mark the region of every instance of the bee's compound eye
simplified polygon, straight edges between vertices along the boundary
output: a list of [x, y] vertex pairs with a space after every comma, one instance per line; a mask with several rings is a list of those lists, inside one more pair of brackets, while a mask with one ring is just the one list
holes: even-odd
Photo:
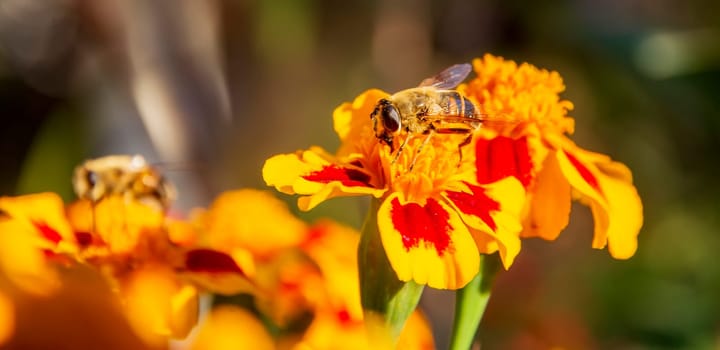
[[98, 180], [98, 176], [96, 172], [88, 170], [85, 175], [86, 178], [85, 179], [89, 187], [92, 188], [96, 185]]
[[391, 132], [396, 132], [400, 129], [401, 123], [400, 116], [395, 107], [391, 104], [388, 104], [383, 107], [382, 112], [382, 119], [383, 125], [385, 129]]

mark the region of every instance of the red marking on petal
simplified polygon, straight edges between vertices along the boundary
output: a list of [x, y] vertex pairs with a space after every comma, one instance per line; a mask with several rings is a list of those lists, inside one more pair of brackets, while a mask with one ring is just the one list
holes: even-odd
[[345, 168], [335, 165], [331, 165], [326, 167], [321, 170], [313, 172], [307, 175], [302, 176], [305, 180], [322, 183], [328, 183], [338, 181], [344, 185], [350, 187], [354, 186], [371, 187], [369, 183], [371, 176], [361, 171], [355, 169]]
[[345, 325], [352, 323], [352, 318], [348, 310], [346, 309], [342, 309], [337, 312], [337, 317], [339, 321], [340, 324]]
[[565, 151], [563, 151], [572, 165], [576, 168], [581, 177], [594, 189], [598, 191], [602, 195], [602, 189], [601, 189], [597, 180], [590, 170], [581, 163], [576, 157], [569, 153]]
[[293, 292], [300, 290], [301, 286], [299, 282], [295, 281], [291, 281], [281, 280], [279, 284], [279, 290], [286, 293]]
[[93, 241], [93, 235], [89, 232], [81, 231], [77, 231], [74, 233], [76, 240], [76, 241], [80, 246], [85, 247], [89, 246]]
[[228, 254], [210, 249], [197, 249], [188, 252], [186, 256], [185, 265], [188, 270], [195, 272], [224, 273], [236, 273], [243, 274], [242, 270]]
[[500, 204], [485, 193], [485, 189], [483, 187], [467, 184], [472, 193], [448, 191], [446, 193], [447, 198], [453, 202], [462, 213], [478, 217], [490, 227], [494, 232], [497, 228], [497, 225], [491, 215], [490, 211], [498, 211], [500, 208]]
[[485, 184], [494, 182], [509, 176], [514, 176], [527, 188], [533, 177], [531, 172], [533, 167], [527, 143], [527, 137], [517, 139], [501, 136], [490, 139], [478, 139], [476, 146], [476, 155], [477, 179], [479, 183]]
[[394, 227], [402, 236], [402, 240], [403, 244], [408, 251], [412, 248], [420, 245], [421, 241], [434, 246], [439, 256], [442, 256], [450, 247], [450, 238], [449, 233], [452, 229], [449, 220], [449, 213], [436, 200], [429, 198], [424, 206], [414, 203], [409, 203], [402, 206], [398, 198], [394, 198], [391, 204], [391, 217]]
[[304, 246], [302, 247], [311, 245], [317, 241], [323, 239], [328, 233], [328, 229], [327, 225], [320, 223], [321, 224], [316, 224], [311, 227], [308, 231], [304, 242], [300, 245]]
[[50, 241], [55, 244], [59, 243], [62, 239], [62, 236], [55, 230], [43, 222], [33, 222], [33, 224], [40, 232], [44, 238]]

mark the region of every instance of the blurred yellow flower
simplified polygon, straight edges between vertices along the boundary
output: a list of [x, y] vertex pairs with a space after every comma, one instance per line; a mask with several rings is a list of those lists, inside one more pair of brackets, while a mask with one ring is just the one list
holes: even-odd
[[516, 123], [489, 123], [477, 134], [476, 147], [477, 183], [492, 183], [502, 178], [513, 176], [522, 182], [528, 193], [523, 214], [523, 237], [539, 237], [553, 241], [567, 225], [569, 219], [571, 196], [590, 206], [595, 220], [593, 247], [600, 249], [607, 245], [612, 256], [621, 259], [631, 258], [637, 248], [637, 236], [643, 221], [642, 202], [632, 182], [631, 172], [625, 165], [613, 161], [607, 156], [585, 150], [577, 146], [566, 136], [574, 131], [574, 120], [566, 114], [574, 107], [571, 102], [561, 99], [559, 95], [565, 88], [559, 73], [540, 69], [526, 63], [519, 64], [486, 54], [482, 59], [473, 60], [473, 64], [477, 77], [457, 89], [482, 107], [483, 113], [508, 118]]

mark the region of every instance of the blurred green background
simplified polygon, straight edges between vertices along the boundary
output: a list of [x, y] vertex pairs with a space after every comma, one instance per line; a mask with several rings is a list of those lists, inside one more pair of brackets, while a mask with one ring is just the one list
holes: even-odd
[[[555, 243], [528, 240], [512, 269], [500, 275], [479, 336], [483, 349], [720, 349], [720, 286], [719, 239], [720, 115], [720, 1], [585, 0], [532, 2], [450, 0], [351, 1], [305, 0], [292, 1], [96, 0], [0, 0], [0, 195], [52, 190], [72, 199], [70, 184], [71, 168], [85, 158], [114, 153], [140, 153], [163, 168], [180, 188], [179, 210], [204, 205], [221, 190], [246, 186], [264, 188], [260, 171], [266, 157], [318, 144], [332, 151], [338, 144], [331, 123], [332, 109], [370, 87], [393, 91], [414, 85], [448, 65], [490, 53], [560, 72], [568, 86], [564, 97], [574, 102], [577, 131], [573, 138], [581, 147], [607, 154], [629, 166], [645, 206], [645, 220], [636, 256], [627, 261], [614, 261], [606, 251], [591, 250], [592, 218], [588, 208], [576, 204], [570, 226]], [[445, 348], [451, 319], [452, 293], [428, 291], [422, 304], [433, 320], [439, 348]], [[300, 213], [309, 220], [328, 215], [359, 228], [364, 202], [355, 198], [329, 201], [311, 213]], [[295, 198], [279, 195], [293, 204]]]

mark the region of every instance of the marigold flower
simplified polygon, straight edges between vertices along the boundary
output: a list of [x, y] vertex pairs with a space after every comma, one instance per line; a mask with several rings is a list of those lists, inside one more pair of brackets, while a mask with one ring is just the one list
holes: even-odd
[[258, 287], [257, 274], [258, 265], [270, 265], [277, 255], [288, 249], [298, 246], [308, 232], [305, 223], [292, 215], [285, 204], [265, 191], [249, 189], [222, 192], [213, 202], [208, 209], [196, 209], [192, 216], [195, 235], [191, 240], [193, 247], [222, 253], [232, 258], [229, 262], [234, 262], [242, 270], [243, 274], [211, 274], [201, 275], [195, 274], [190, 277], [200, 285], [207, 285], [209, 289], [224, 294], [232, 294], [255, 291]]
[[[66, 208], [58, 195], [50, 193], [43, 193], [14, 197], [0, 197], [0, 272], [17, 286], [29, 292], [49, 294], [62, 285], [55, 265], [88, 265], [102, 273], [122, 301], [129, 319], [139, 334], [150, 343], [164, 343], [168, 337], [184, 337], [197, 322], [198, 285], [195, 280], [228, 281], [230, 276], [247, 284], [247, 276], [233, 257], [221, 251], [193, 245], [181, 245], [170, 238], [194, 235], [192, 225], [167, 218], [161, 208], [146, 205], [127, 196], [113, 194], [105, 196], [94, 203], [83, 199], [76, 201]], [[202, 287], [212, 291], [225, 291], [226, 284], [203, 283]]]
[[478, 134], [475, 146], [476, 155], [477, 179], [479, 183], [491, 183], [507, 176], [513, 176], [522, 182], [528, 193], [523, 215], [523, 237], [539, 237], [553, 241], [568, 224], [571, 196], [590, 206], [595, 220], [593, 247], [600, 249], [608, 245], [610, 254], [615, 258], [624, 259], [631, 257], [637, 249], [637, 236], [643, 220], [641, 201], [633, 184], [630, 171], [625, 165], [613, 161], [607, 156], [585, 150], [577, 146], [566, 136], [574, 131], [574, 120], [566, 114], [574, 107], [571, 102], [561, 99], [559, 95], [565, 88], [559, 73], [540, 69], [526, 63], [520, 64], [490, 55], [472, 61], [477, 76], [465, 85], [458, 86], [458, 90], [479, 104], [487, 115], [512, 120], [517, 123], [490, 123]]
[[318, 270], [317, 279], [303, 279], [297, 280], [296, 290], [304, 290], [309, 287], [322, 294], [307, 301], [313, 316], [312, 321], [297, 342], [290, 342], [293, 349], [368, 349], [372, 348], [389, 349], [434, 349], [434, 342], [429, 325], [419, 312], [415, 312], [404, 328], [396, 348], [389, 338], [384, 340], [386, 334], [382, 332], [373, 332], [373, 328], [383, 328], [384, 320], [365, 316], [361, 307], [356, 248], [359, 242], [359, 232], [329, 220], [321, 220], [310, 227], [306, 239], [299, 247], [311, 260]]
[[369, 90], [359, 96], [351, 103], [342, 104], [333, 114], [335, 129], [342, 143], [336, 154], [332, 155], [317, 147], [291, 154], [277, 155], [267, 160], [263, 169], [263, 175], [266, 183], [285, 193], [302, 195], [297, 202], [301, 210], [309, 210], [330, 197], [357, 195], [370, 195], [380, 200], [377, 215], [377, 224], [386, 254], [399, 279], [444, 289], [455, 289], [463, 286], [478, 273], [480, 253], [490, 253], [499, 250], [506, 266], [510, 265], [519, 250], [519, 212], [524, 199], [523, 189], [518, 181], [511, 178], [480, 186], [476, 181], [473, 152], [459, 156], [458, 147], [463, 141], [464, 135], [437, 135], [428, 139], [424, 137], [410, 137], [399, 157], [376, 139], [370, 116], [378, 101], [389, 95], [379, 90]]

